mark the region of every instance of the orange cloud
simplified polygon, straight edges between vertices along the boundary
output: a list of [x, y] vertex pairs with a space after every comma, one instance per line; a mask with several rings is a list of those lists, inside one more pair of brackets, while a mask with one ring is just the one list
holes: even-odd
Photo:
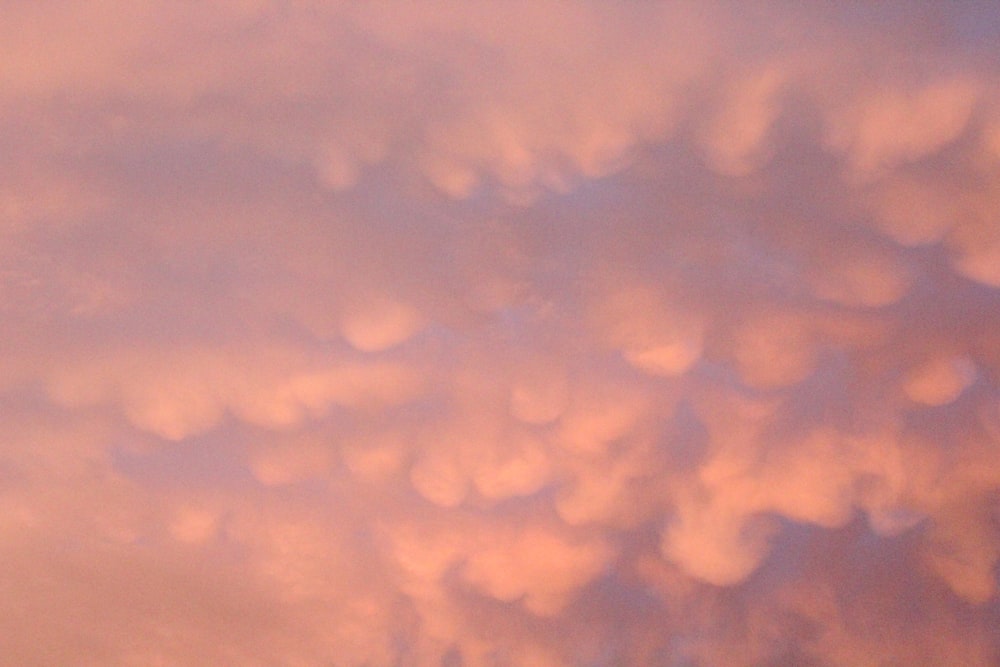
[[52, 1], [8, 3], [0, 30], [0, 583], [0, 653], [11, 665], [714, 665], [997, 665], [1000, 460], [1000, 189], [1000, 30], [992, 13], [972, 4], [786, 7], [770, 4], [443, 0], [418, 4], [243, 0], [175, 4], [115, 0], [87, 5]]

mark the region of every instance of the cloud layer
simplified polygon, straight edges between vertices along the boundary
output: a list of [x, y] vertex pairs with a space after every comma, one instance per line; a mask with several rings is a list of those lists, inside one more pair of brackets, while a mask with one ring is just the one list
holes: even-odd
[[0, 663], [14, 665], [691, 665], [1000, 665], [1000, 88], [1000, 18], [980, 4], [794, 7], [781, 3], [430, 2], [417, 5], [229, 0], [202, 3], [108, 2], [84, 5], [55, 1], [7, 3], [0, 38], [0, 456]]

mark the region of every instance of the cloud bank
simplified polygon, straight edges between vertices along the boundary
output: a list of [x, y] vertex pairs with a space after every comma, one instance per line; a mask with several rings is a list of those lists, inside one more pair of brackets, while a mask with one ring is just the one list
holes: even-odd
[[222, 0], [201, 3], [109, 2], [90, 4], [7, 2], [0, 40], [0, 522], [0, 663], [14, 665], [512, 665], [517, 666], [1000, 665], [1000, 82], [1000, 15], [981, 3], [792, 6], [782, 3], [427, 2], [418, 5]]

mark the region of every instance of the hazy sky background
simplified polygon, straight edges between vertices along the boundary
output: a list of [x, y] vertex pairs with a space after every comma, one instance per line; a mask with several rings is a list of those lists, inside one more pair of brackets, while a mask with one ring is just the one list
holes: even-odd
[[332, 666], [996, 667], [1000, 662], [1000, 11], [995, 2], [352, 2], [309, 0], [0, 0], [0, 666]]

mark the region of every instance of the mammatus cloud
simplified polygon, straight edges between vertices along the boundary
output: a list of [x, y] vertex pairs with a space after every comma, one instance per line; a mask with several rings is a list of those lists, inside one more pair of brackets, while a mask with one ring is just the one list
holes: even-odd
[[0, 664], [19, 665], [830, 665], [1000, 665], [1000, 338], [1000, 19], [976, 3], [795, 8], [778, 4], [549, 2], [390, 4], [235, 0], [203, 3], [7, 3], [0, 40], [0, 506]]

